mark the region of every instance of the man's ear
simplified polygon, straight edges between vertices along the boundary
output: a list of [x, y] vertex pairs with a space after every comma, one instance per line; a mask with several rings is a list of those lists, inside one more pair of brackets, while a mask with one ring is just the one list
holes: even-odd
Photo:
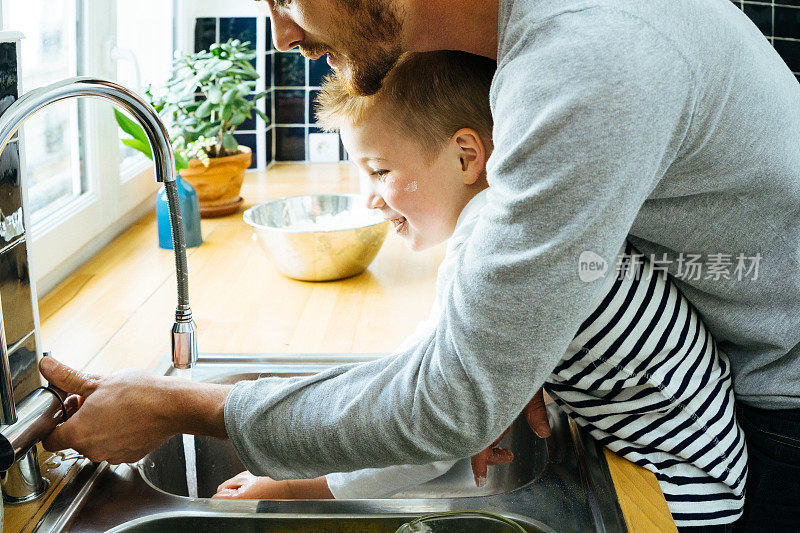
[[485, 168], [486, 160], [486, 150], [483, 142], [479, 134], [474, 130], [470, 128], [462, 128], [453, 135], [451, 141], [456, 149], [458, 154], [460, 167], [462, 174], [462, 180], [465, 185], [472, 185], [480, 178]]

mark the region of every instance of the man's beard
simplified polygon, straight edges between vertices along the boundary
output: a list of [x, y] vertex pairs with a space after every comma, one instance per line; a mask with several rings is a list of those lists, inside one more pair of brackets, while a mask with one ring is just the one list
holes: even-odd
[[400, 57], [402, 49], [399, 43], [402, 25], [394, 6], [390, 0], [339, 0], [340, 7], [346, 10], [352, 22], [347, 30], [347, 36], [334, 48], [321, 44], [310, 44], [300, 49], [303, 54], [310, 57], [335, 50], [334, 54], [340, 63], [336, 70], [336, 74], [344, 83], [349, 93], [358, 96], [374, 95], [381, 87], [382, 81]]
[[350, 57], [337, 73], [344, 82], [349, 93], [358, 96], [366, 96], [374, 94], [381, 88], [383, 80], [397, 61], [400, 55], [399, 46], [389, 50], [379, 49], [373, 49], [370, 53], [357, 57]]

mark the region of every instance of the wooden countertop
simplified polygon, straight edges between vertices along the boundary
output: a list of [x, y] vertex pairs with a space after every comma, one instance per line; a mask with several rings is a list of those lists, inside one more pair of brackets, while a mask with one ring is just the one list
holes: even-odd
[[[410, 252], [396, 235], [391, 234], [367, 272], [347, 280], [323, 283], [302, 282], [285, 278], [271, 265], [258, 245], [251, 240], [251, 231], [239, 214], [202, 221], [204, 245], [188, 250], [191, 307], [198, 327], [198, 345], [201, 352], [244, 353], [390, 353], [427, 316], [435, 294], [435, 271], [444, 254], [444, 244], [423, 252]], [[39, 302], [43, 344], [58, 360], [87, 371], [105, 373], [128, 367], [152, 368], [168, 353], [176, 296], [172, 251], [158, 249], [154, 214], [149, 214], [127, 230]], [[358, 192], [357, 176], [348, 164], [279, 164], [264, 172], [248, 173], [242, 192], [246, 207], [278, 197], [311, 192], [320, 193]], [[610, 468], [630, 531], [676, 531], [659, 486], [653, 474], [607, 452]], [[24, 510], [6, 506], [6, 522], [27, 523], [18, 515]]]

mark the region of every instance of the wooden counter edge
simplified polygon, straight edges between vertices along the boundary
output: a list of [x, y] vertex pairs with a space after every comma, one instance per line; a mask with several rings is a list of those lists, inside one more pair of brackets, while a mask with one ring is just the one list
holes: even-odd
[[70, 458], [61, 460], [56, 459], [57, 465], [53, 462], [59, 455], [44, 451], [39, 443], [38, 448], [38, 457], [43, 476], [51, 483], [45, 497], [23, 504], [4, 504], [4, 513], [2, 530], [11, 533], [30, 533], [37, 527], [39, 522], [60, 492], [77, 473], [82, 458], [72, 453]]

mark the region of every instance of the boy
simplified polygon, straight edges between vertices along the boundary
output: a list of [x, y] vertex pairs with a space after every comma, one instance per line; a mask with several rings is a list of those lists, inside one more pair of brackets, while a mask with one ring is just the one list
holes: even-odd
[[[625, 243], [620, 243], [617, 272], [586, 282], [603, 284], [596, 302], [545, 387], [572, 418], [610, 449], [655, 473], [677, 526], [684, 527], [730, 524], [740, 516], [743, 504], [747, 456], [742, 432], [735, 422], [730, 367], [698, 316], [676, 287]], [[370, 208], [379, 209], [413, 250], [420, 250], [448, 239], [446, 257], [438, 272], [437, 295], [429, 321], [421, 325], [409, 341], [416, 342], [434, 328], [442, 299], [452, 298], [452, 283], [467, 241], [483, 211], [489, 189], [484, 167], [491, 151], [492, 124], [488, 96], [495, 63], [461, 52], [405, 54], [385, 80], [383, 87], [375, 96], [353, 97], [336, 77], [326, 81], [319, 100], [318, 119], [327, 130], [338, 130], [351, 158], [359, 168]], [[405, 465], [335, 474], [310, 480], [275, 481], [243, 473], [222, 484], [216, 497], [262, 498], [383, 497], [446, 473], [454, 461], [441, 461], [425, 465]]]

